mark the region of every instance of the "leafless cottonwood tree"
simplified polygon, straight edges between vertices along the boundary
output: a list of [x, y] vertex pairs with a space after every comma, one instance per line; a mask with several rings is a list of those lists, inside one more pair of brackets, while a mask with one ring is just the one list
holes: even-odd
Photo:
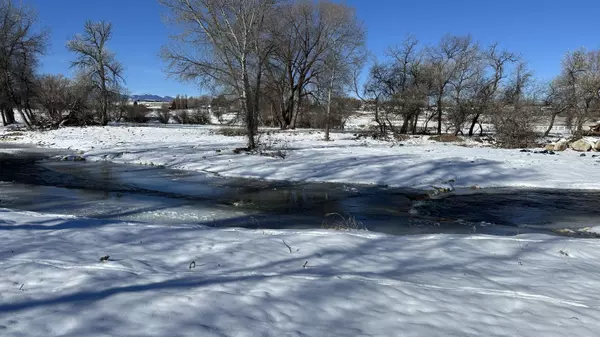
[[76, 54], [76, 59], [72, 63], [72, 67], [76, 68], [90, 80], [92, 85], [98, 93], [101, 104], [99, 108], [101, 125], [106, 125], [109, 120], [109, 112], [111, 101], [123, 81], [123, 66], [116, 58], [115, 54], [107, 49], [107, 42], [111, 39], [112, 33], [112, 24], [105, 22], [95, 22], [89, 21], [85, 23], [83, 34], [77, 35], [67, 43], [67, 48], [72, 52]]
[[[428, 97], [432, 94], [435, 83], [435, 70], [431, 63], [428, 62], [425, 51], [418, 47], [419, 41], [410, 35], [403, 43], [401, 47], [393, 48], [389, 51], [389, 55], [394, 63], [392, 67], [392, 82], [394, 78], [399, 81], [400, 87], [400, 91], [395, 94], [394, 101], [396, 101], [398, 110], [402, 119], [402, 124], [398, 133], [404, 134], [409, 132], [416, 133], [418, 121], [421, 113], [428, 105]], [[390, 123], [390, 129], [394, 129]]]
[[556, 119], [560, 115], [565, 113], [569, 107], [568, 103], [567, 90], [568, 85], [563, 77], [560, 76], [555, 79], [546, 85], [546, 89], [544, 101], [544, 107], [548, 109], [549, 122], [546, 130], [543, 135], [543, 137], [547, 137], [553, 129]]
[[497, 108], [496, 104], [499, 92], [507, 75], [507, 67], [512, 64], [518, 61], [518, 57], [514, 53], [500, 50], [497, 44], [493, 44], [486, 49], [483, 53], [484, 70], [480, 74], [475, 85], [475, 99], [471, 123], [469, 130], [469, 136], [474, 136], [475, 128], [478, 124], [482, 115], [492, 115]]
[[349, 88], [352, 83], [352, 77], [354, 68], [362, 66], [365, 42], [365, 32], [362, 26], [359, 22], [353, 9], [344, 5], [345, 6], [329, 6], [324, 9], [327, 19], [330, 23], [330, 28], [326, 33], [325, 38], [328, 46], [323, 61], [319, 66], [323, 68], [319, 73], [320, 81], [318, 81], [318, 85], [326, 89], [321, 92], [326, 92], [326, 111], [325, 140], [330, 141], [330, 121], [332, 101], [335, 96], [343, 96], [345, 91]]
[[363, 103], [366, 109], [373, 109], [374, 113], [374, 118], [379, 130], [378, 137], [387, 137], [387, 125], [384, 117], [383, 104], [386, 99], [386, 84], [379, 80], [379, 79], [384, 77], [385, 67], [375, 60], [374, 64], [369, 69], [368, 76], [366, 82], [362, 84], [362, 88], [359, 84], [359, 79], [361, 72], [361, 68], [356, 67], [353, 72], [353, 79], [354, 93]]
[[[369, 78], [366, 83], [365, 89], [372, 97], [377, 97], [376, 106], [380, 120], [392, 131], [395, 136], [409, 132], [416, 132], [419, 115], [428, 106], [428, 99], [432, 86], [432, 70], [428, 63], [423, 50], [419, 46], [418, 41], [413, 37], [408, 37], [399, 47], [391, 48], [388, 54], [391, 61], [374, 65], [370, 71]], [[401, 119], [402, 123], [399, 129], [395, 123], [395, 119]]]
[[164, 47], [162, 51], [162, 57], [167, 63], [171, 73], [183, 80], [194, 81], [207, 85], [221, 86], [233, 90], [239, 99], [242, 112], [244, 113], [248, 140], [248, 149], [254, 149], [256, 145], [255, 137], [258, 127], [257, 117], [259, 112], [261, 96], [261, 89], [265, 65], [273, 49], [269, 36], [267, 25], [272, 20], [277, 1], [273, 0], [158, 0], [170, 12], [166, 20], [182, 29], [182, 33], [175, 37], [173, 45]]
[[449, 127], [454, 129], [455, 136], [463, 132], [463, 128], [471, 114], [472, 116], [476, 96], [478, 79], [481, 77], [484, 70], [480, 48], [478, 44], [472, 42], [471, 46], [458, 55], [456, 62], [456, 70], [454, 75], [451, 79], [449, 85], [447, 116]]
[[61, 122], [63, 117], [63, 113], [69, 108], [70, 102], [69, 92], [71, 84], [70, 80], [61, 75], [44, 75], [39, 77], [38, 82], [38, 94], [36, 100], [41, 109], [45, 111], [52, 123], [57, 124]]
[[0, 0], [0, 106], [3, 125], [15, 123], [14, 108], [20, 113], [22, 119], [30, 129], [35, 122], [35, 117], [32, 112], [31, 101], [35, 92], [35, 73], [38, 63], [38, 59], [45, 51], [48, 36], [46, 32], [36, 30], [37, 16], [33, 10], [24, 5], [16, 5], [12, 0]]
[[437, 133], [441, 135], [445, 100], [450, 86], [453, 80], [464, 66], [464, 59], [468, 57], [477, 47], [473, 42], [471, 36], [451, 36], [449, 35], [442, 38], [438, 45], [429, 49], [428, 54], [429, 59], [433, 72], [433, 93], [437, 114]]
[[508, 148], [526, 147], [533, 146], [537, 137], [535, 130], [535, 126], [541, 116], [541, 105], [539, 101], [533, 79], [533, 73], [529, 70], [524, 62], [518, 63], [495, 104], [497, 110], [491, 117], [491, 119], [496, 131], [496, 137], [501, 146]]
[[[307, 98], [323, 91], [321, 87], [326, 83], [339, 82], [347, 76], [347, 70], [333, 64], [336, 63], [346, 65], [352, 57], [359, 54], [364, 44], [365, 36], [362, 24], [356, 17], [354, 9], [345, 4], [326, 0], [315, 1], [309, 0], [289, 1], [277, 9], [277, 14], [270, 26], [274, 50], [267, 65], [266, 92], [281, 129], [295, 128], [303, 105]], [[334, 80], [330, 80], [333, 74]]]
[[563, 95], [566, 106], [566, 112], [567, 122], [574, 133], [581, 134], [585, 123], [595, 118], [600, 117], [600, 51], [597, 50], [589, 51], [581, 49], [573, 52], [567, 53], [562, 63], [562, 70], [561, 74], [556, 81], [557, 88]]

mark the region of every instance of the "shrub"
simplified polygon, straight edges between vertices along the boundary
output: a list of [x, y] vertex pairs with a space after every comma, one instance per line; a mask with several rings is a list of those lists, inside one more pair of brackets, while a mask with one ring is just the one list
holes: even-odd
[[237, 128], [225, 127], [227, 128], [222, 128], [218, 129], [217, 134], [223, 135], [224, 136], [231, 137], [246, 136], [246, 130], [241, 128]]
[[203, 109], [197, 109], [194, 111], [185, 110], [179, 111], [175, 114], [174, 119], [180, 124], [186, 124], [205, 125], [210, 123], [210, 117], [208, 112]]
[[138, 105], [129, 106], [125, 107], [125, 110], [123, 118], [125, 121], [133, 123], [146, 123], [148, 119], [146, 116], [149, 110], [146, 106], [137, 104]]
[[497, 114], [492, 117], [492, 122], [496, 132], [496, 138], [499, 146], [505, 148], [523, 148], [536, 146], [537, 135], [534, 128], [536, 120], [535, 116], [527, 111], [514, 110]]
[[441, 135], [433, 136], [428, 139], [438, 142], [462, 142], [463, 140], [461, 137], [449, 134], [443, 134]]
[[163, 124], [168, 124], [170, 120], [171, 114], [171, 112], [168, 106], [162, 106], [160, 110], [157, 111], [157, 113], [158, 121]]

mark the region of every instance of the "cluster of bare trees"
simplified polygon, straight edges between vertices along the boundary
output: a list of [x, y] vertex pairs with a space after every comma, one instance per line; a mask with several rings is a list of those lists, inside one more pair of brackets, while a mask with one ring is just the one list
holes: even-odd
[[[324, 115], [330, 116], [335, 98], [344, 95], [347, 87], [351, 84], [352, 65], [360, 62], [365, 37], [363, 28], [351, 7], [328, 0], [312, 1], [243, 0], [233, 1], [211, 0], [159, 0], [170, 12], [169, 22], [182, 28], [172, 45], [164, 48], [162, 54], [172, 73], [182, 79], [202, 83], [239, 98], [239, 105], [247, 127], [249, 149], [256, 147], [255, 136], [261, 117], [265, 123], [275, 124], [282, 128], [295, 128], [304, 110], [318, 102]], [[328, 131], [330, 118], [325, 117], [325, 126]]]
[[[379, 133], [383, 136], [427, 132], [475, 135], [484, 131], [484, 123], [493, 127], [500, 142], [507, 146], [523, 146], [536, 140], [535, 128], [547, 122], [546, 136], [560, 115], [576, 133], [584, 132], [584, 125], [600, 116], [600, 51], [576, 50], [565, 55], [560, 75], [548, 84], [537, 83], [521, 56], [495, 45], [484, 46], [467, 36], [445, 36], [435, 45], [422, 45], [412, 36], [389, 51], [386, 59], [374, 62], [368, 70], [366, 81], [359, 81], [367, 55], [365, 48], [365, 29], [351, 6], [331, 0], [158, 0], [167, 11], [167, 22], [179, 28], [181, 32], [160, 52], [171, 73], [181, 79], [198, 83], [219, 93], [216, 98], [207, 97], [193, 98], [177, 96], [170, 109], [211, 109], [218, 117], [233, 108], [246, 125], [249, 149], [256, 147], [255, 137], [259, 125], [277, 126], [283, 129], [302, 127], [323, 127], [328, 141], [330, 127], [343, 127], [347, 118], [362, 105], [362, 109], [374, 111]], [[75, 55], [71, 67], [77, 70], [74, 78], [37, 74], [39, 59], [46, 49], [48, 34], [38, 28], [36, 13], [28, 7], [10, 0], [0, 0], [0, 114], [4, 125], [14, 123], [16, 112], [28, 127], [39, 125], [105, 125], [111, 120], [144, 120], [146, 112], [140, 107], [128, 106], [124, 88], [123, 67], [107, 46], [112, 34], [112, 24], [104, 22], [87, 22], [82, 33], [74, 36], [65, 46]], [[165, 107], [163, 119], [169, 121], [169, 113]]]
[[46, 49], [47, 34], [43, 31], [36, 31], [35, 26], [37, 18], [36, 13], [31, 9], [25, 6], [16, 6], [12, 1], [2, 0], [0, 4], [0, 104], [3, 125], [15, 123], [15, 109], [19, 113], [23, 121], [29, 126], [36, 121], [32, 106], [36, 83], [35, 71], [39, 61], [39, 57]]
[[19, 113], [22, 121], [30, 128], [41, 125], [55, 125], [70, 123], [79, 125], [90, 124], [99, 124], [106, 125], [111, 118], [118, 119], [122, 112], [124, 100], [121, 86], [123, 68], [112, 53], [105, 46], [111, 35], [111, 25], [103, 22], [96, 23], [90, 22], [86, 23], [83, 34], [77, 35], [67, 43], [67, 48], [74, 53], [75, 57], [72, 65], [78, 72], [74, 79], [65, 78], [61, 75], [38, 75], [37, 70], [40, 56], [44, 54], [49, 36], [46, 31], [37, 29], [38, 23], [35, 11], [25, 5], [8, 0], [0, 0], [0, 107], [3, 125], [15, 123], [15, 111]]
[[561, 74], [549, 84], [546, 100], [546, 106], [550, 107], [551, 115], [551, 122], [546, 135], [548, 134], [557, 116], [564, 115], [568, 124], [575, 133], [582, 133], [584, 124], [597, 119], [600, 117], [600, 50], [594, 50], [588, 51], [584, 49], [580, 49], [569, 53], [563, 58]]
[[[435, 46], [421, 46], [414, 37], [409, 37], [398, 47], [390, 48], [388, 60], [374, 64], [369, 71], [369, 78], [362, 90], [358, 90], [361, 98], [370, 104], [376, 112], [376, 120], [382, 132], [389, 128], [394, 134], [409, 133], [416, 133], [427, 129], [432, 121], [438, 134], [450, 131], [456, 134], [463, 133], [467, 129], [470, 135], [474, 134], [482, 116], [496, 112], [502, 96], [511, 80], [508, 68], [521, 61], [515, 54], [501, 50], [495, 45], [483, 48], [469, 36], [446, 36]], [[527, 95], [524, 89], [518, 95]], [[418, 121], [424, 121], [421, 126]]]
[[517, 54], [502, 50], [496, 45], [482, 46], [469, 36], [445, 36], [437, 45], [421, 46], [415, 38], [409, 37], [398, 47], [390, 48], [387, 61], [376, 63], [370, 68], [368, 80], [362, 88], [355, 87], [357, 94], [375, 113], [375, 118], [381, 133], [385, 135], [389, 129], [395, 135], [407, 133], [429, 132], [431, 123], [436, 133], [449, 132], [472, 136], [478, 131], [483, 133], [482, 119], [493, 126], [500, 142], [506, 146], [523, 146], [536, 141], [535, 126], [548, 125], [546, 136], [551, 131], [556, 117], [563, 115], [574, 132], [582, 132], [584, 123], [600, 117], [600, 52], [580, 50], [566, 54], [562, 67], [562, 73], [548, 85], [537, 83], [526, 63]]

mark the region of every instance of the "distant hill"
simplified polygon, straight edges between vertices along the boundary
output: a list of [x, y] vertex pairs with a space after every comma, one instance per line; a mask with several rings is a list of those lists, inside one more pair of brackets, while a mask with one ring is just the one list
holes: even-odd
[[173, 101], [174, 98], [169, 96], [161, 96], [150, 94], [142, 94], [140, 95], [132, 95], [131, 94], [130, 99], [136, 101], [157, 102], [169, 102]]

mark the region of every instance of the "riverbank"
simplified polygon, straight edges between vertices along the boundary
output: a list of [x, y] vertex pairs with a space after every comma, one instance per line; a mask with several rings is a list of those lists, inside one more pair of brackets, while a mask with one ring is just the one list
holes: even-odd
[[442, 188], [469, 188], [514, 187], [600, 190], [600, 159], [589, 153], [584, 157], [579, 153], [568, 150], [554, 155], [493, 148], [472, 140], [455, 143], [439, 143], [424, 137], [417, 137], [394, 143], [358, 137], [350, 133], [332, 133], [333, 142], [324, 142], [322, 132], [314, 130], [285, 131], [269, 130], [262, 135], [263, 155], [235, 154], [233, 150], [245, 146], [245, 137], [220, 135], [220, 127], [212, 126], [110, 126], [106, 127], [68, 128], [44, 132], [4, 132], [6, 142], [30, 144], [46, 147], [76, 150], [87, 160], [137, 164], [206, 172], [226, 177], [237, 177], [300, 182], [327, 182], [365, 184], [423, 189]]
[[595, 336], [600, 327], [596, 272], [600, 267], [598, 241], [539, 235], [508, 237], [477, 235], [427, 235], [400, 237], [364, 232], [213, 229], [200, 225], [152, 225], [13, 211], [0, 209], [0, 239], [3, 244], [0, 256], [0, 334], [14, 336], [102, 336], [106, 335], [151, 336], [177, 335], [182, 336], [397, 336], [457, 335], [464, 336], [519, 336], [532, 335], [555, 336]]

